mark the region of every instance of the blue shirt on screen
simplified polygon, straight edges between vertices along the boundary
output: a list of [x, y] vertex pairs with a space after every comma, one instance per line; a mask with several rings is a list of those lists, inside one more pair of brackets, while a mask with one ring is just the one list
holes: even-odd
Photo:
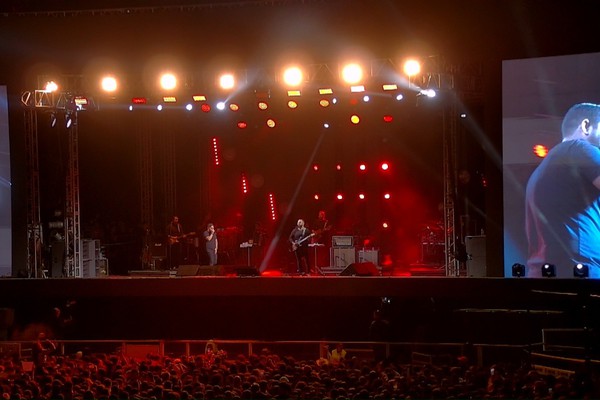
[[556, 268], [556, 276], [560, 278], [573, 277], [573, 267], [578, 263], [587, 264], [589, 268], [589, 277], [600, 278], [600, 190], [591, 183], [600, 175], [600, 149], [583, 140], [568, 140], [560, 143], [551, 150], [530, 177], [526, 190], [526, 228], [529, 250], [527, 266], [527, 277], [541, 277], [541, 268], [544, 263], [554, 264]]

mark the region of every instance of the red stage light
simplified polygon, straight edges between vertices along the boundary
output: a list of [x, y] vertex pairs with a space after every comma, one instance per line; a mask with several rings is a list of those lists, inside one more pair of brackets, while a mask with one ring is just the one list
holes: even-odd
[[243, 121], [239, 121], [237, 124], [238, 128], [243, 129], [247, 128], [247, 123]]
[[133, 104], [145, 104], [147, 103], [147, 99], [143, 97], [135, 97], [131, 100]]
[[392, 198], [391, 197], [390, 193], [385, 193], [384, 195], [384, 199], [388, 200], [388, 199]]
[[271, 220], [275, 221], [276, 220], [275, 203], [274, 195], [271, 193], [269, 193], [269, 204], [270, 208]]
[[389, 168], [389, 164], [387, 162], [383, 162], [380, 166], [383, 171], [387, 171]]
[[216, 137], [213, 137], [212, 141], [213, 143], [214, 162], [214, 163], [217, 167], [220, 164], [218, 150], [218, 142]]
[[246, 176], [245, 173], [242, 173], [241, 178], [242, 187], [242, 191], [245, 195], [246, 194], [248, 193], [248, 189]]
[[538, 157], [540, 158], [544, 158], [548, 154], [548, 150], [547, 146], [538, 144], [533, 147], [534, 154]]
[[208, 104], [205, 103], [201, 105], [201, 110], [206, 113], [207, 113], [211, 111], [211, 106]]
[[364, 171], [366, 170], [366, 164], [363, 163], [359, 165], [359, 170]]
[[336, 169], [337, 171], [341, 171], [342, 169], [342, 165], [338, 163], [337, 165], [336, 163]]
[[360, 193], [358, 196], [360, 200], [364, 200], [365, 199], [365, 195], [364, 193]]
[[389, 115], [384, 115], [383, 120], [387, 123], [391, 123], [393, 120], [393, 116]]
[[318, 164], [314, 164], [313, 166], [313, 170], [316, 171], [320, 170], [319, 169], [319, 165]]
[[388, 222], [383, 222], [382, 224], [382, 228], [386, 229], [390, 227], [389, 226]]
[[320, 198], [319, 194], [314, 194], [314, 200], [319, 200]]
[[343, 200], [343, 194], [339, 193], [336, 195], [336, 198], [339, 200]]

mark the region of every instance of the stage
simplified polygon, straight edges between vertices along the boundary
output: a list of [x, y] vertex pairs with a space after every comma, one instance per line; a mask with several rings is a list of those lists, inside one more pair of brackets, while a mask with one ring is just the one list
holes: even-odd
[[584, 279], [555, 279], [366, 276], [182, 276], [171, 274], [166, 276], [114, 276], [90, 279], [70, 278], [29, 279], [4, 278], [0, 280], [0, 307], [15, 314], [8, 329], [12, 335], [25, 335], [29, 326], [46, 323], [54, 307], [62, 308], [70, 301], [76, 302], [71, 311], [74, 323], [65, 332], [66, 337], [74, 339], [182, 339], [335, 340], [371, 340], [369, 330], [375, 310], [380, 310], [389, 323], [387, 337], [391, 341], [495, 343], [521, 344], [540, 341], [542, 328], [595, 328], [599, 305], [600, 281]]

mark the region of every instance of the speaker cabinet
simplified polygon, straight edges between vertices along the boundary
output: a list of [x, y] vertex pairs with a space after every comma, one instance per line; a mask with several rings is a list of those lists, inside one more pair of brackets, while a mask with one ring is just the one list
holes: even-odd
[[330, 248], [330, 265], [334, 267], [340, 268], [344, 268], [355, 262], [355, 256], [356, 256], [354, 248]]
[[486, 236], [465, 236], [465, 245], [467, 256], [466, 266], [467, 268], [467, 275], [470, 277], [487, 277], [486, 256]]
[[379, 271], [375, 265], [371, 262], [365, 262], [361, 263], [353, 263], [347, 266], [340, 274], [340, 276], [378, 276], [380, 275]]
[[200, 265], [181, 265], [177, 268], [176, 275], [177, 276], [195, 276], [199, 274]]

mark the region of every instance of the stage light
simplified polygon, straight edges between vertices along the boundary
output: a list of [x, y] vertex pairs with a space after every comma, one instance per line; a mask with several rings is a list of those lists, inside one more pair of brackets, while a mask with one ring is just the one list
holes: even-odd
[[380, 166], [381, 170], [386, 171], [389, 169], [389, 164], [387, 162], [383, 162]]
[[236, 103], [230, 103], [229, 108], [231, 111], [235, 112], [239, 111], [239, 107], [240, 108], [238, 104]]
[[325, 123], [324, 122], [323, 127], [326, 129], [330, 128], [330, 124], [329, 123]]
[[163, 110], [163, 106], [164, 105], [161, 104], [157, 105], [156, 109], [159, 111], [162, 111]]
[[133, 111], [133, 107], [134, 109], [133, 105], [129, 105], [128, 109], [129, 111]]
[[334, 105], [338, 103], [338, 102], [337, 98], [333, 98], [331, 102], [333, 105], [334, 103]]
[[222, 74], [219, 79], [219, 84], [221, 88], [225, 90], [229, 90], [233, 88], [235, 85], [235, 79], [233, 75], [229, 73], [225, 73], [227, 74]]
[[432, 89], [422, 89], [419, 93], [419, 95], [421, 95], [425, 96], [429, 98], [434, 98], [436, 95], [436, 91]]
[[211, 110], [211, 109], [210, 105], [205, 103], [201, 105], [201, 111], [205, 112], [206, 113], [210, 112]]
[[206, 101], [206, 96], [204, 95], [193, 95], [192, 97], [193, 101], [197, 102]]
[[295, 87], [299, 85], [303, 82], [303, 74], [301, 69], [297, 67], [290, 67], [285, 70], [283, 76], [283, 80], [285, 84], [291, 87]]
[[384, 115], [383, 117], [383, 121], [386, 123], [390, 123], [393, 122], [393, 116], [391, 115]]
[[544, 145], [540, 145], [538, 144], [533, 147], [534, 154], [538, 157], [541, 158], [545, 158], [548, 153], [548, 147]]
[[216, 104], [216, 108], [221, 111], [225, 109], [226, 105], [225, 102], [221, 101]]
[[330, 104], [330, 102], [329, 101], [325, 99], [322, 99], [319, 101], [319, 105], [324, 108], [329, 106]]
[[243, 172], [241, 176], [242, 190], [243, 194], [247, 194], [248, 192], [248, 188], [246, 174], [244, 173]]
[[588, 278], [589, 276], [589, 268], [588, 266], [584, 264], [579, 263], [574, 266], [573, 273], [574, 278], [575, 277], [582, 278]]
[[342, 72], [342, 79], [347, 83], [351, 85], [355, 85], [361, 81], [363, 76], [363, 71], [361, 66], [355, 63], [351, 63], [343, 67]]
[[260, 110], [264, 110], [268, 109], [268, 105], [267, 103], [263, 101], [259, 101], [257, 104], [257, 106]]
[[343, 194], [339, 193], [336, 195], [337, 200], [341, 200], [339, 201], [343, 200]]
[[414, 76], [420, 72], [421, 70], [421, 66], [419, 62], [417, 60], [413, 59], [409, 59], [407, 60], [406, 60], [403, 66], [403, 70], [406, 75], [410, 77]]
[[55, 92], [58, 90], [58, 86], [54, 81], [50, 81], [46, 83], [44, 90], [49, 93]]
[[353, 122], [351, 123], [356, 125], [359, 124], [360, 120], [359, 116], [355, 114], [351, 116], [350, 121]]
[[296, 101], [290, 100], [287, 104], [290, 109], [296, 109], [298, 107], [298, 103]]
[[176, 103], [177, 100], [175, 96], [163, 96], [163, 102], [166, 103]]
[[299, 90], [289, 90], [287, 91], [288, 97], [297, 97], [301, 96], [301, 91]]
[[172, 90], [176, 88], [177, 84], [177, 79], [174, 75], [170, 73], [166, 73], [161, 76], [160, 80], [160, 84], [163, 89], [168, 90]]
[[460, 116], [461, 119], [463, 119], [467, 118], [467, 114], [465, 113], [461, 113]]
[[389, 223], [387, 222], [383, 222], [382, 224], [382, 228], [384, 229], [388, 229], [389, 227]]
[[512, 265], [512, 276], [515, 277], [521, 277], [525, 276], [525, 267], [524, 265], [519, 263], [516, 263]]
[[350, 89], [352, 93], [361, 93], [365, 91], [365, 87], [362, 85], [354, 85], [353, 87], [352, 85]]
[[385, 198], [383, 199], [389, 200], [391, 198], [391, 194], [389, 193], [385, 193], [383, 197]]
[[360, 200], [364, 200], [366, 197], [364, 193], [359, 193], [358, 197]]
[[276, 220], [276, 213], [275, 208], [276, 210], [275, 203], [275, 199], [273, 193], [269, 193], [269, 201], [271, 216], [271, 220], [274, 221]]
[[101, 79], [101, 87], [103, 91], [111, 93], [116, 91], [118, 86], [117, 81], [114, 77], [110, 76], [108, 76]]
[[397, 88], [399, 87], [395, 84], [383, 84], [382, 87], [384, 91], [391, 91], [399, 89]]
[[189, 104], [186, 104], [185, 109], [188, 111], [192, 111], [193, 109], [193, 105], [191, 103], [187, 103]]
[[54, 112], [50, 114], [50, 125], [53, 129], [56, 126], [57, 120], [56, 114]]
[[238, 128], [243, 129], [247, 128], [247, 123], [244, 121], [239, 121], [237, 124]]
[[555, 277], [556, 275], [556, 269], [554, 265], [552, 264], [546, 263], [542, 265], [542, 276], [547, 277]]
[[65, 125], [67, 129], [71, 128], [73, 121], [72, 117], [70, 113], [67, 113], [66, 116]]
[[365, 171], [366, 169], [366, 164], [362, 163], [359, 166], [359, 170], [361, 171]]
[[333, 94], [333, 89], [329, 88], [320, 88], [318, 91], [320, 95], [328, 95]]
[[319, 171], [319, 165], [317, 164], [313, 164], [313, 169], [315, 172]]
[[397, 94], [395, 98], [398, 101], [400, 101], [405, 97], [401, 94]]
[[336, 163], [336, 169], [337, 171], [341, 171], [342, 169], [342, 165], [338, 163], [337, 165]]
[[213, 137], [212, 140], [213, 148], [214, 164], [215, 166], [219, 166], [220, 162], [219, 157], [218, 145], [218, 141], [216, 137]]
[[370, 96], [366, 95], [364, 96], [363, 97], [363, 102], [369, 102], [370, 100]]
[[134, 104], [147, 104], [147, 99], [144, 97], [135, 97], [130, 101]]
[[320, 198], [319, 194], [314, 194], [313, 198], [315, 199], [313, 200], [319, 200]]
[[267, 118], [266, 125], [270, 128], [274, 128], [276, 125], [276, 123], [274, 119], [269, 118], [268, 120]]

